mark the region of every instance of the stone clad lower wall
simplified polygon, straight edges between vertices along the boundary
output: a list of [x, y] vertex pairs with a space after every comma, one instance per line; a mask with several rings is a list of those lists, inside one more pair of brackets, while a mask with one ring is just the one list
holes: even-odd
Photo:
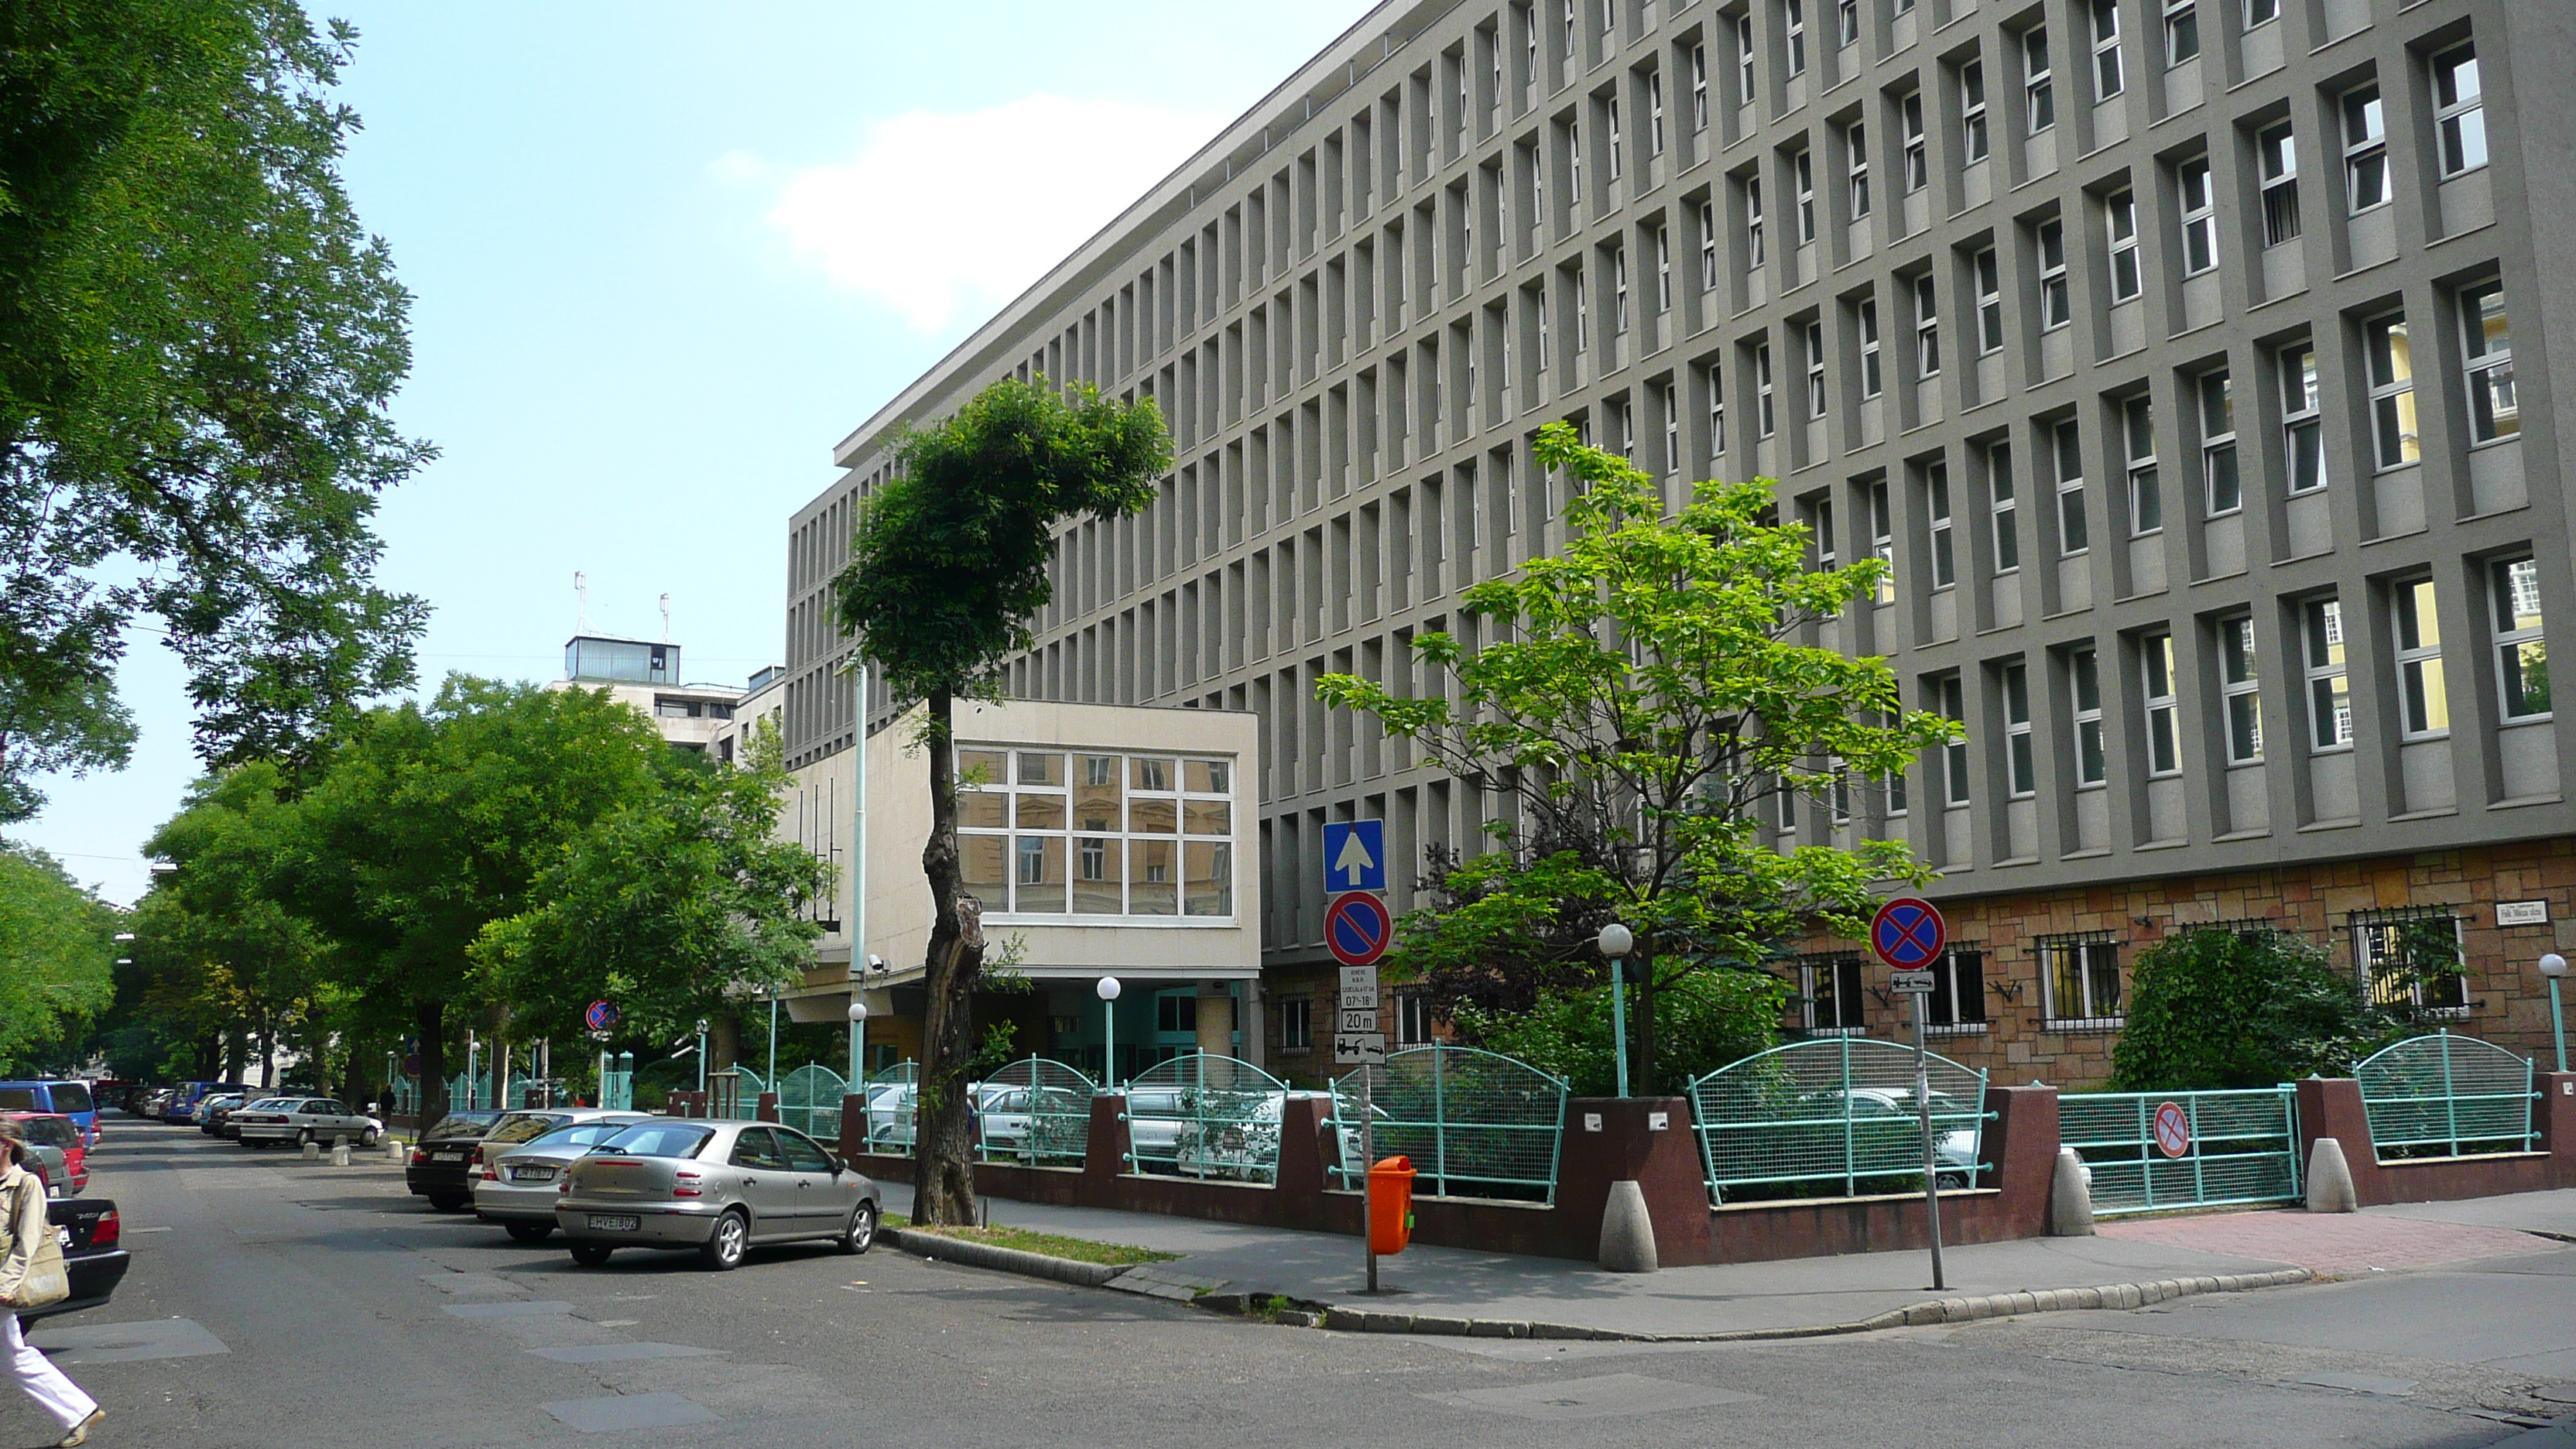
[[2363, 1207], [2405, 1202], [2452, 1201], [2511, 1193], [2576, 1187], [2576, 1073], [2536, 1073], [2533, 1127], [2540, 1137], [2532, 1152], [2477, 1157], [2403, 1160], [2382, 1165], [2376, 1158], [2359, 1083], [2349, 1079], [2310, 1079], [2298, 1083], [2301, 1160], [2307, 1162], [2319, 1137], [2337, 1139], [2353, 1177], [2356, 1202]]

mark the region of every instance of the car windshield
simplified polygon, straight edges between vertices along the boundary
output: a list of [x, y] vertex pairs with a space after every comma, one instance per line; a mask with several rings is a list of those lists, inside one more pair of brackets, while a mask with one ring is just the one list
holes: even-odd
[[490, 1113], [458, 1113], [442, 1118], [425, 1134], [424, 1138], [481, 1138], [492, 1122]]
[[503, 1120], [489, 1132], [485, 1141], [498, 1145], [510, 1145], [528, 1142], [542, 1135], [565, 1120], [561, 1117], [547, 1114], [518, 1114]]
[[707, 1127], [681, 1124], [647, 1123], [630, 1126], [591, 1149], [590, 1155], [609, 1155], [692, 1158], [713, 1134]]
[[591, 1121], [562, 1126], [531, 1140], [523, 1150], [532, 1151], [553, 1147], [591, 1147], [637, 1124], [626, 1121]]
[[248, 1105], [251, 1110], [290, 1110], [295, 1099], [279, 1098], [260, 1099]]
[[70, 1122], [60, 1117], [35, 1117], [22, 1120], [21, 1124], [28, 1140], [40, 1145], [67, 1148], [77, 1144], [78, 1138], [75, 1130]]

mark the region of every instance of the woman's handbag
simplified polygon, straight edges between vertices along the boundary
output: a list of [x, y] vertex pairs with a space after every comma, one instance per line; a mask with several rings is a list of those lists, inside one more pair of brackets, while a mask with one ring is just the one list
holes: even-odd
[[[13, 1309], [39, 1308], [64, 1301], [70, 1296], [67, 1269], [56, 1230], [46, 1221], [40, 1205], [36, 1220], [43, 1226], [32, 1252], [21, 1262], [14, 1244], [6, 1262], [0, 1264], [0, 1305]], [[24, 1220], [20, 1195], [28, 1192], [43, 1193], [32, 1177], [22, 1177], [19, 1185], [11, 1194], [9, 1220], [13, 1228]]]

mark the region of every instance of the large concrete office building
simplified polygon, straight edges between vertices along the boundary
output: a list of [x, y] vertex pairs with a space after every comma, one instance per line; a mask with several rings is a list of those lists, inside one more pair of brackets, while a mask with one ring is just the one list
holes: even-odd
[[[1009, 681], [1021, 698], [1248, 710], [1259, 717], [1264, 1057], [1309, 1078], [1330, 1062], [1319, 835], [1327, 819], [1382, 815], [1399, 850], [1472, 839], [1487, 806], [1313, 695], [1318, 675], [1345, 670], [1420, 689], [1407, 641], [1459, 623], [1458, 592], [1563, 541], [1531, 435], [1564, 417], [1666, 481], [1763, 475], [1827, 560], [1890, 559], [1893, 587], [1818, 638], [1891, 660], [1910, 701], [1962, 720], [1967, 738], [1909, 773], [1781, 810], [1782, 842], [1900, 834], [1934, 867], [1957, 941], [1934, 1010], [1962, 1060], [2076, 1086], [2101, 1079], [2137, 952], [2185, 923], [2245, 921], [2298, 933], [2366, 976], [2408, 920], [2454, 921], [2472, 971], [2430, 1002], [2481, 1036], [2537, 1049], [2548, 1019], [2532, 963], [2576, 913], [2566, 722], [2551, 713], [2546, 642], [2576, 618], [2560, 448], [2576, 404], [2556, 397], [2553, 339], [2576, 337], [2576, 168], [2545, 157], [2576, 130], [2576, 9], [2553, 0], [1426, 0], [1382, 5], [837, 447], [845, 477], [794, 519], [787, 730], [791, 764], [845, 748], [888, 702], [852, 709], [822, 591], [897, 426], [943, 415], [992, 379], [1042, 375], [1160, 401], [1179, 460], [1145, 515], [1063, 534], [1055, 603]], [[1853, 945], [1803, 958], [1795, 1030], [1886, 1032], [1894, 1023]], [[1428, 1023], [1404, 1006], [1388, 1025], [1417, 1039]]]

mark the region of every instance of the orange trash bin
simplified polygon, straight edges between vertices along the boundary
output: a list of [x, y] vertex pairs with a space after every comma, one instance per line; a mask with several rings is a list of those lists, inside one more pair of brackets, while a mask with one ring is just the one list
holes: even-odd
[[1369, 1251], [1382, 1256], [1400, 1253], [1408, 1246], [1414, 1222], [1411, 1199], [1415, 1174], [1408, 1157], [1396, 1156], [1379, 1161], [1369, 1169], [1367, 1191]]

